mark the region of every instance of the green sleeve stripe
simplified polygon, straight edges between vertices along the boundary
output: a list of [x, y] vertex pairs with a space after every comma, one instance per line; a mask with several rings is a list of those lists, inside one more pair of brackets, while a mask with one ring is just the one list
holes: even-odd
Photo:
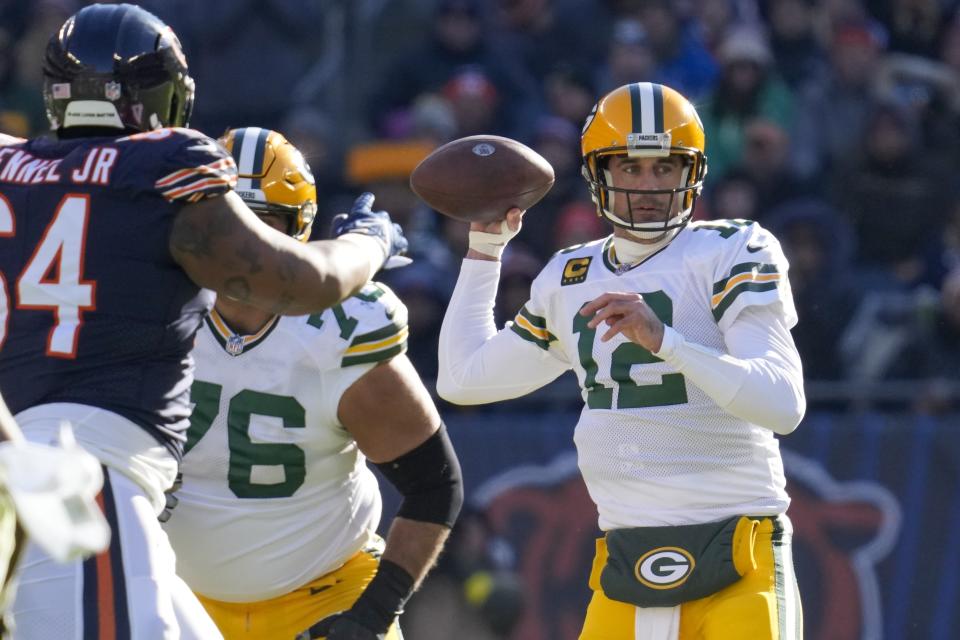
[[382, 296], [385, 292], [385, 290], [373, 283], [368, 283], [356, 294], [352, 297], [369, 302], [374, 302]]
[[342, 360], [341, 367], [345, 367], [355, 365], [381, 362], [392, 358], [405, 352], [407, 348], [407, 341], [402, 342], [387, 349], [354, 356], [345, 356]]
[[547, 323], [545, 318], [533, 314], [524, 306], [519, 313], [531, 323], [535, 327], [542, 329], [547, 329]]
[[714, 320], [719, 322], [725, 312], [733, 303], [740, 294], [747, 291], [754, 292], [763, 292], [776, 290], [778, 285], [777, 280], [763, 283], [745, 282], [737, 285], [726, 295], [713, 311]]
[[732, 268], [728, 277], [714, 284], [713, 289], [713, 295], [717, 294], [723, 291], [730, 279], [743, 273], [754, 272], [758, 274], [779, 273], [778, 269], [776, 265], [753, 262], [751, 263], [741, 263], [736, 265]]
[[374, 331], [356, 336], [351, 342], [350, 347], [366, 343], [380, 341], [398, 333], [404, 329], [406, 324], [393, 323]]
[[544, 350], [549, 350], [549, 341], [537, 337], [522, 327], [513, 322], [510, 326], [515, 333], [525, 340], [533, 343]]

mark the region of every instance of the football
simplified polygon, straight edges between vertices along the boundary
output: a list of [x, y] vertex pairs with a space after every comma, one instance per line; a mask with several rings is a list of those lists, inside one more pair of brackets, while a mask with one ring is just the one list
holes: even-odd
[[555, 178], [553, 168], [546, 159], [532, 149], [513, 139], [491, 135], [477, 135], [454, 140], [434, 150], [415, 167], [410, 178], [411, 188], [420, 198], [436, 211], [458, 220], [469, 222], [490, 222], [503, 217], [508, 210], [514, 207], [527, 210], [540, 201], [553, 185]]

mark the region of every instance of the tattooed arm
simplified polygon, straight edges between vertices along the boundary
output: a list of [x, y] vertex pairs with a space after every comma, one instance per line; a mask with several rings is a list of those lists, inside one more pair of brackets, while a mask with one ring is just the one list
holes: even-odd
[[174, 221], [169, 241], [171, 254], [195, 283], [236, 300], [279, 314], [296, 315], [315, 312], [334, 305], [356, 292], [381, 265], [385, 257], [382, 245], [372, 237], [351, 233], [334, 240], [326, 240], [304, 244], [276, 231], [260, 221], [235, 192], [229, 192], [221, 197], [210, 198], [183, 206]]

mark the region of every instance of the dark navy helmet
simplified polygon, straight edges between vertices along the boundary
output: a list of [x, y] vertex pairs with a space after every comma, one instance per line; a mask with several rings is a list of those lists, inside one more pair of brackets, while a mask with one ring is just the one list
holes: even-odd
[[51, 128], [62, 133], [71, 128], [104, 127], [122, 130], [145, 131], [168, 126], [187, 126], [193, 105], [194, 85], [179, 40], [168, 26], [150, 12], [131, 4], [93, 4], [82, 9], [68, 19], [51, 38], [46, 50], [43, 68], [44, 78], [43, 95]]

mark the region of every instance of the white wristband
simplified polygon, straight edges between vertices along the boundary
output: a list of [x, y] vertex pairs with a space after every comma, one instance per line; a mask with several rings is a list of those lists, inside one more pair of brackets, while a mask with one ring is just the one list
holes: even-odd
[[500, 233], [492, 233], [469, 230], [468, 241], [469, 248], [480, 253], [499, 259], [501, 256], [508, 242], [519, 233], [519, 228], [515, 231], [510, 229], [505, 219], [501, 223], [501, 229]]

